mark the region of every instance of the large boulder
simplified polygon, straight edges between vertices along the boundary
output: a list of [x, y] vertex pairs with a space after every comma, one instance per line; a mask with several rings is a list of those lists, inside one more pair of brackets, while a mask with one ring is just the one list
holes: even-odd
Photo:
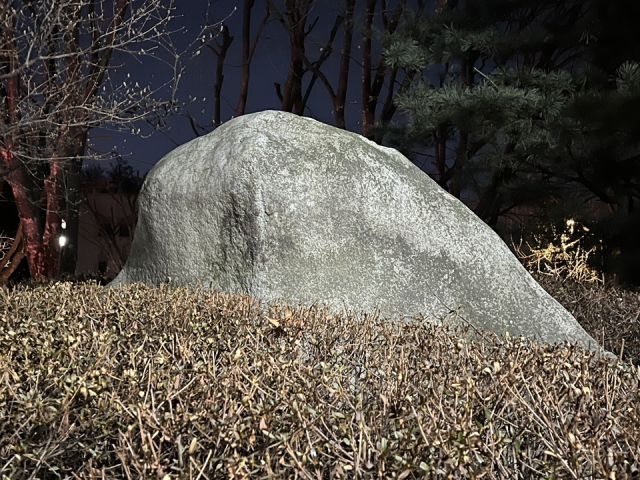
[[265, 301], [280, 299], [307, 304], [323, 302], [332, 310], [375, 311], [391, 319], [422, 313], [426, 318], [441, 319], [453, 310], [477, 329], [535, 337], [546, 342], [574, 341], [597, 350], [597, 344], [559, 303], [546, 293], [525, 270], [501, 239], [460, 201], [452, 197], [396, 150], [382, 147], [358, 135], [288, 113], [269, 111], [239, 117], [169, 153], [149, 172], [139, 197], [139, 217], [132, 248], [125, 266], [110, 287], [139, 281], [154, 285], [171, 280], [172, 284], [198, 286], [236, 293], [246, 292]]

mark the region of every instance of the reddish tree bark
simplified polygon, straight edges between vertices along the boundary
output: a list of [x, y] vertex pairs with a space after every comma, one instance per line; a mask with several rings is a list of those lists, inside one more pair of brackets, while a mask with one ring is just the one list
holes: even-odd
[[[25, 254], [32, 278], [54, 277], [59, 271], [74, 273], [77, 258], [80, 176], [90, 128], [108, 122], [127, 124], [130, 112], [142, 104], [128, 104], [119, 97], [113, 97], [113, 106], [105, 107], [103, 97], [98, 101], [114, 48], [131, 51], [132, 42], [161, 36], [159, 24], [145, 25], [149, 15], [166, 11], [158, 0], [147, 0], [129, 15], [130, 0], [118, 0], [112, 4], [95, 0], [75, 1], [65, 0], [46, 5], [42, 2], [11, 2], [0, 10], [0, 82], [1, 111], [0, 130], [0, 162], [4, 168], [2, 174], [11, 187], [18, 213]], [[59, 241], [62, 219], [66, 222], [65, 236], [68, 242], [59, 265]], [[34, 28], [24, 28], [25, 23]]]
[[24, 243], [24, 239], [22, 233], [22, 226], [19, 225], [17, 232], [9, 250], [4, 255], [4, 256], [0, 261], [0, 284], [6, 282], [16, 269], [24, 257], [25, 256]]

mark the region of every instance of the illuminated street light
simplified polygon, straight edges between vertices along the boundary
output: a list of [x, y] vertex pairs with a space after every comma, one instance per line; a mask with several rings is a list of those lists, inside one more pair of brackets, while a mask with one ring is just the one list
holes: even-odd
[[[67, 243], [67, 238], [63, 233], [59, 238], [59, 243], [60, 247], [64, 247]], [[66, 222], [63, 218], [61, 221], [61, 226], [62, 230], [66, 229]]]
[[[64, 247], [67, 243], [67, 237], [63, 234], [61, 234], [58, 240], [59, 246], [60, 246], [59, 250], [58, 265], [58, 274], [59, 276], [61, 271], [62, 255], [62, 251]], [[62, 219], [61, 222], [61, 227], [63, 233], [66, 228], [66, 221]]]

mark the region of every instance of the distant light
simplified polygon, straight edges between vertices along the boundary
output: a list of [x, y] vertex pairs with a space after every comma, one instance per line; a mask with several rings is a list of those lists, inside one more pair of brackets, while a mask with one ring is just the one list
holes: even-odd
[[59, 238], [59, 243], [60, 247], [64, 247], [66, 245], [67, 241], [67, 237], [63, 235], [62, 234]]
[[66, 222], [67, 221], [63, 220], [61, 222], [61, 227], [62, 229], [66, 229]]

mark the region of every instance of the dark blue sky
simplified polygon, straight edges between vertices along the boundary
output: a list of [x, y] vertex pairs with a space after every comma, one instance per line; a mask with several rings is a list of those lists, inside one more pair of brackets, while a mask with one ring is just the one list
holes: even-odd
[[[227, 56], [224, 74], [222, 116], [223, 121], [229, 120], [237, 102], [240, 61], [242, 14], [243, 0], [216, 0], [209, 5], [208, 0], [176, 0], [176, 17], [171, 26], [173, 30], [184, 30], [174, 37], [178, 51], [184, 51], [194, 41], [208, 19], [210, 23], [225, 19], [231, 35], [235, 37]], [[91, 131], [92, 145], [97, 151], [105, 153], [114, 149], [143, 175], [164, 155], [177, 146], [195, 138], [187, 118], [179, 115], [169, 119], [169, 131], [152, 133], [144, 124], [140, 125], [142, 135], [138, 136], [102, 128]], [[275, 92], [274, 82], [285, 83], [289, 60], [289, 43], [288, 36], [273, 15], [262, 33], [252, 64], [247, 113], [279, 108], [280, 104]], [[181, 59], [185, 69], [179, 85], [178, 97], [185, 102], [190, 96], [197, 99], [187, 109], [204, 125], [211, 125], [213, 113], [213, 87], [215, 79], [215, 56], [204, 47], [200, 54], [191, 58], [187, 55]], [[114, 57], [114, 65], [119, 65], [114, 77], [131, 75], [130, 80], [143, 85], [150, 82], [157, 87], [173, 79], [173, 71], [161, 61], [146, 58], [140, 61], [124, 55]], [[307, 40], [307, 55], [313, 60], [319, 55], [321, 47], [327, 42], [329, 30], [344, 0], [316, 0], [311, 12], [310, 21], [320, 18], [317, 26]], [[350, 89], [348, 93], [347, 121], [350, 130], [359, 132], [360, 100], [359, 36], [354, 41]], [[306, 115], [333, 125], [332, 106], [324, 86], [318, 80], [313, 90]], [[338, 55], [335, 53], [322, 67], [336, 88]], [[264, 14], [264, 0], [257, 0], [253, 10], [252, 27], [255, 31]], [[339, 33], [334, 44], [339, 53], [341, 38]], [[170, 98], [167, 89], [161, 98]]]

